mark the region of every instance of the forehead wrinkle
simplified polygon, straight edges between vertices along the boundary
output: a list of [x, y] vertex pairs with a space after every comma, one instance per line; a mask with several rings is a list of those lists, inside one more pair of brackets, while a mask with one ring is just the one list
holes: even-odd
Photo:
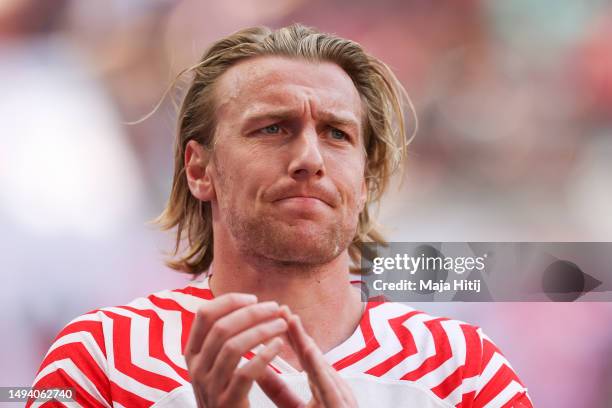
[[266, 100], [257, 100], [250, 104], [246, 109], [242, 110], [241, 117], [245, 120], [249, 120], [266, 116], [283, 118], [284, 117], [298, 117], [309, 111], [311, 116], [318, 120], [356, 126], [359, 127], [360, 123], [361, 105], [356, 115], [352, 108], [344, 105], [343, 100], [335, 98], [331, 101], [328, 99], [322, 102], [323, 97], [308, 89], [304, 89], [304, 92], [298, 91], [303, 95], [299, 95], [285, 91], [277, 94], [269, 93], [270, 97], [270, 101]]
[[241, 117], [244, 119], [249, 119], [253, 117], [265, 116], [266, 114], [270, 114], [274, 116], [297, 116], [302, 114], [304, 109], [303, 110], [302, 98], [286, 90], [279, 92], [264, 92], [263, 97], [256, 95], [256, 99], [248, 104], [246, 108], [241, 111]]
[[[262, 62], [261, 58], [243, 60], [231, 67], [219, 78], [214, 89], [218, 115], [232, 112], [244, 119], [249, 115], [258, 111], [273, 110], [280, 105], [286, 107], [293, 104], [300, 105], [307, 103], [312, 110], [312, 102], [323, 112], [328, 111], [339, 115], [343, 112], [348, 113], [356, 120], [358, 127], [362, 128], [366, 119], [364, 113], [363, 98], [346, 72], [334, 64], [345, 75], [348, 82], [344, 83], [340, 82], [338, 87], [334, 87], [336, 80], [331, 76], [323, 76], [323, 80], [317, 82], [292, 76], [291, 71], [281, 69], [276, 71], [267, 64], [272, 57], [262, 57], [268, 60]], [[347, 98], [343, 90], [348, 83], [352, 91], [358, 98]], [[298, 63], [318, 65], [322, 63], [304, 62]], [[287, 92], [287, 87], [294, 90], [298, 92]], [[320, 105], [323, 98], [326, 106]], [[328, 77], [331, 83], [325, 83]], [[257, 64], [263, 63], [263, 68]], [[358, 106], [352, 106], [355, 101]]]

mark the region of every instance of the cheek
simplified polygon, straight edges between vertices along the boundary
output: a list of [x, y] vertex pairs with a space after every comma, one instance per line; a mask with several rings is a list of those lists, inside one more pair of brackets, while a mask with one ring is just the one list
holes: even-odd
[[215, 166], [214, 171], [216, 195], [220, 208], [225, 209], [236, 206], [234, 205], [240, 198], [236, 196], [240, 193], [240, 181], [242, 177], [239, 166], [235, 166], [236, 159], [226, 152], [220, 149], [216, 153], [214, 162]]
[[[364, 179], [363, 172], [363, 166], [356, 162], [354, 167], [344, 166], [338, 169], [340, 176], [337, 180], [337, 186], [342, 196], [347, 212], [359, 212], [362, 199], [362, 188]], [[349, 168], [353, 168], [357, 170], [348, 171]]]
[[265, 165], [265, 161], [261, 160], [254, 160], [253, 157], [246, 156], [244, 157], [233, 157], [231, 160], [232, 166], [227, 165], [231, 161], [227, 161], [223, 168], [223, 174], [220, 175], [223, 180], [222, 193], [224, 197], [220, 197], [224, 208], [231, 207], [236, 210], [251, 211], [247, 209], [257, 206], [266, 185], [269, 185], [272, 171], [270, 167]]

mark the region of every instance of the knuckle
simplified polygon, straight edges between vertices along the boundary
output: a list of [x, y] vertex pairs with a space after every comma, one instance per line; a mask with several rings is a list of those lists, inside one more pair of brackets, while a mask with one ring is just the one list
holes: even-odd
[[193, 377], [192, 375], [193, 380], [195, 380], [200, 387], [206, 388], [206, 386], [208, 383], [208, 375], [205, 373], [196, 373]]
[[243, 368], [239, 368], [241, 369], [236, 370], [234, 374], [235, 378], [240, 382], [245, 382], [251, 380], [251, 375], [248, 371]]
[[252, 308], [248, 311], [249, 315], [252, 319], [256, 319], [268, 316], [277, 314], [279, 309], [278, 308], [278, 304], [274, 303], [267, 304], [257, 304], [257, 307]]
[[280, 331], [280, 327], [278, 324], [271, 322], [271, 323], [261, 327], [261, 333], [259, 333], [263, 336], [269, 336], [274, 334]]
[[207, 307], [205, 306], [201, 306], [197, 309], [196, 314], [197, 312], [197, 318], [202, 319], [206, 317], [207, 313]]
[[236, 353], [240, 353], [240, 347], [238, 343], [234, 340], [230, 340], [226, 342], [225, 343], [222, 348], [222, 353], [224, 356], [238, 354]]
[[205, 380], [207, 380], [207, 376], [204, 372], [197, 370], [190, 370], [192, 369], [188, 370], [191, 381], [194, 385], [196, 385], [200, 388], [205, 388], [205, 385], [209, 383]]
[[239, 306], [241, 304], [240, 299], [241, 299], [240, 295], [239, 295], [235, 293], [231, 293], [226, 295], [227, 297], [227, 302], [228, 302], [230, 306], [235, 307]]
[[192, 377], [199, 377], [203, 375], [205, 375], [205, 373], [203, 369], [201, 360], [192, 360], [190, 365], [189, 363], [188, 366], [188, 370]]
[[313, 357], [316, 353], [316, 350], [314, 346], [311, 344], [307, 344], [304, 348], [303, 352], [307, 355], [313, 355]]
[[260, 339], [262, 339], [271, 335], [271, 330], [269, 326], [265, 325], [260, 325], [254, 329], [254, 336]]
[[218, 322], [214, 323], [211, 330], [211, 334], [216, 337], [220, 337], [224, 338], [230, 335], [231, 331], [231, 329], [227, 324], [218, 321]]
[[196, 319], [205, 324], [205, 326], [209, 319], [209, 312], [207, 307], [201, 307], [197, 310], [196, 315]]

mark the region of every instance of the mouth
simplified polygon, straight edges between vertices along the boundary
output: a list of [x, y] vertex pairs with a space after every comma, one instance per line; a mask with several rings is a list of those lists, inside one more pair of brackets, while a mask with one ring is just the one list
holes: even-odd
[[310, 207], [314, 207], [323, 204], [326, 206], [331, 207], [331, 205], [324, 200], [318, 197], [313, 196], [299, 195], [289, 196], [276, 200], [275, 202], [292, 204], [302, 206]]

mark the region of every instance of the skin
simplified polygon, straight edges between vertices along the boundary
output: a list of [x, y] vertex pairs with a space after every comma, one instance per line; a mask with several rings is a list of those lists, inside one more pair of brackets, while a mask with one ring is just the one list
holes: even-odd
[[[367, 193], [364, 175], [365, 158], [362, 135], [363, 111], [361, 99], [349, 76], [336, 64], [267, 56], [241, 61], [220, 76], [215, 89], [217, 124], [214, 149], [211, 153], [193, 140], [188, 143], [185, 155], [186, 173], [191, 192], [197, 199], [211, 202], [214, 234], [214, 271], [209, 284], [216, 298], [197, 312], [185, 354], [199, 406], [248, 406], [247, 394], [255, 380], [278, 406], [305, 406], [267, 365], [277, 354], [297, 369], [307, 371], [313, 395], [307, 406], [343, 407], [356, 405], [350, 389], [323, 357], [324, 353], [347, 339], [358, 325], [362, 312], [360, 294], [350, 284], [348, 247], [356, 231], [359, 213], [363, 210]], [[237, 368], [240, 356], [258, 344], [268, 344], [264, 350], [242, 367]]]

